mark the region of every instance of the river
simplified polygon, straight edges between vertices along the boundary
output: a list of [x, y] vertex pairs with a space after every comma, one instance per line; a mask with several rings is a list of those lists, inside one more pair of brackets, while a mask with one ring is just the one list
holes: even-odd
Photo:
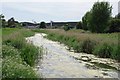
[[[52, 41], [45, 38], [43, 37], [47, 35], [42, 33], [38, 33], [36, 34], [34, 35], [36, 36], [28, 37], [27, 40], [28, 40], [35, 45], [39, 47], [43, 47], [46, 53], [44, 55], [43, 53], [43, 58], [37, 65], [37, 69], [38, 67], [37, 72], [38, 74], [42, 74], [43, 78], [116, 78], [118, 77], [118, 73], [116, 71], [112, 70], [104, 71], [101, 69], [91, 69], [86, 67], [86, 62], [78, 60], [77, 60], [71, 55], [70, 54], [71, 52], [66, 49], [64, 45], [59, 43], [59, 42]], [[104, 74], [106, 73], [107, 75]]]

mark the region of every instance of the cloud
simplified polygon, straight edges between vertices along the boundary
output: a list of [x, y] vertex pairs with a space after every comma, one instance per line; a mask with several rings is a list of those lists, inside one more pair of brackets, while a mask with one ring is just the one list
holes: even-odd
[[[97, 0], [1, 0], [1, 2], [92, 2], [99, 1]], [[120, 0], [99, 0], [100, 1], [107, 1], [114, 2], [118, 2]]]
[[[52, 20], [57, 21], [61, 20], [60, 21], [76, 20], [80, 20], [85, 13], [91, 9], [94, 2], [73, 2], [75, 3], [71, 2], [3, 2], [2, 4], [3, 14], [6, 14], [4, 15], [8, 17], [6, 18], [13, 16], [19, 20], [21, 21], [25, 20], [23, 21], [28, 21], [29, 19], [29, 21], [33, 19], [37, 21], [43, 20], [47, 21]], [[118, 6], [117, 8], [117, 3], [115, 2], [110, 4], [114, 5], [113, 6], [113, 14], [116, 15], [118, 10], [117, 11]]]

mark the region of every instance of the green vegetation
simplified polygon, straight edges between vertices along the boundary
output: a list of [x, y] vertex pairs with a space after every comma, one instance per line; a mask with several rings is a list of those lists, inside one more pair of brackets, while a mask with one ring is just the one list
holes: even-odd
[[3, 80], [5, 78], [37, 78], [38, 76], [34, 70], [33, 71], [33, 67], [34, 67], [38, 57], [38, 55], [41, 55], [40, 51], [41, 49], [37, 47], [36, 47], [32, 44], [26, 42], [25, 37], [28, 37], [34, 35], [34, 31], [33, 33], [32, 31], [28, 29], [24, 29], [10, 28], [3, 28], [2, 31], [3, 31], [2, 38], [3, 38], [2, 45], [2, 61], [3, 59], [2, 64], [3, 62], [2, 67], [3, 67], [2, 72], [2, 76]]
[[91, 54], [94, 54], [99, 57], [106, 58], [112, 58], [117, 60], [120, 61], [119, 56], [118, 58], [119, 54], [119, 51], [117, 47], [118, 47], [118, 34], [120, 33], [110, 33], [112, 34], [108, 33], [110, 34], [103, 33], [105, 34], [101, 33], [101, 34], [87, 32], [79, 29], [79, 30], [72, 29], [68, 31], [67, 32], [61, 29], [51, 29], [47, 30], [32, 30], [34, 31], [47, 33], [47, 35], [48, 33], [47, 38], [55, 41], [60, 41], [58, 42], [63, 43], [68, 46], [69, 49], [74, 49], [75, 52], [83, 52]]
[[112, 8], [112, 6], [108, 3], [110, 2], [98, 2], [100, 1], [96, 2], [95, 1], [94, 5], [93, 5], [91, 10], [86, 12], [84, 16], [82, 17], [82, 21], [78, 22], [79, 23], [75, 26], [78, 27], [75, 29], [79, 29], [79, 28], [84, 30], [88, 30], [95, 33], [109, 33], [116, 32], [120, 32], [120, 17], [119, 19], [120, 13], [119, 13], [114, 17], [111, 16]]
[[120, 32], [120, 19], [114, 19], [110, 20], [109, 26], [110, 24], [109, 28], [109, 32]]
[[90, 28], [88, 29], [93, 32], [101, 33], [105, 32], [108, 26], [108, 21], [110, 20], [112, 8], [108, 2], [98, 2], [94, 3], [94, 4], [91, 10], [91, 14], [89, 24]]
[[66, 31], [70, 30], [70, 26], [69, 28], [68, 24], [67, 24], [62, 28]]
[[46, 28], [46, 23], [45, 22], [41, 22], [40, 25], [39, 29], [40, 28]]
[[8, 20], [8, 21], [4, 19], [6, 17], [2, 14], [0, 14], [0, 23], [2, 26], [0, 27], [5, 28], [5, 27], [12, 28], [16, 28], [14, 27], [19, 28], [21, 28], [21, 22], [20, 24], [17, 20], [16, 22], [15, 19], [13, 17]]
[[82, 22], [81, 21], [76, 24], [76, 29], [82, 29]]
[[108, 28], [108, 23], [110, 19], [111, 15], [111, 12], [112, 8], [108, 2], [98, 2], [94, 3], [94, 4], [91, 10], [87, 12], [86, 13], [82, 19], [83, 25], [83, 29], [86, 30], [91, 30], [89, 31], [94, 32], [101, 33], [106, 32], [106, 31]]
[[98, 56], [104, 58], [110, 58], [112, 54], [113, 49], [112, 46], [114, 45], [110, 45], [108, 44], [104, 43], [99, 45], [94, 49], [94, 52], [93, 53]]

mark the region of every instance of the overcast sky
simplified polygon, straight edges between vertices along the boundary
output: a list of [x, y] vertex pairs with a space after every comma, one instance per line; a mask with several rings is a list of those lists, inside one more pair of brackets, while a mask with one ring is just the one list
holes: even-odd
[[[20, 1], [16, 0], [2, 0], [0, 3], [0, 13], [4, 14], [6, 19], [8, 19], [12, 17], [13, 17], [17, 20], [22, 22], [23, 21], [27, 21], [31, 22], [33, 21], [40, 22], [42, 21], [49, 22], [50, 20], [55, 21], [80, 21], [82, 17], [83, 17], [85, 13], [91, 9], [93, 4], [95, 3], [93, 2], [99, 1], [97, 0], [89, 0], [89, 3], [88, 0], [18, 0]], [[113, 8], [112, 12], [112, 16], [116, 15], [118, 12], [118, 1], [120, 0], [105, 0], [104, 1], [109, 1]], [[103, 0], [98, 0], [101, 1], [103, 1]]]

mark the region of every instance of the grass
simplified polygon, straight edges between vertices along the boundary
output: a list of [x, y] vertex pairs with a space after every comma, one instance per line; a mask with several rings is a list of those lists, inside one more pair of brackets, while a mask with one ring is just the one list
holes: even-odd
[[42, 54], [41, 51], [42, 53], [41, 49], [43, 48], [40, 48], [36, 47], [32, 44], [27, 43], [27, 40], [26, 42], [25, 37], [33, 36], [35, 33], [28, 29], [24, 29], [12, 28], [3, 28], [2, 31], [2, 63], [3, 61], [2, 65], [3, 69], [2, 70], [2, 77], [3, 79], [8, 78], [35, 78], [39, 77], [33, 69], [34, 65], [35, 66], [38, 56]]
[[[75, 52], [83, 52], [91, 54], [94, 54], [98, 56], [99, 57], [107, 58], [105, 57], [116, 59], [118, 61], [120, 61], [119, 54], [120, 54], [119, 50], [120, 51], [118, 47], [117, 49], [118, 45], [118, 36], [120, 33], [92, 33], [88, 31], [72, 29], [68, 31], [64, 31], [63, 29], [48, 29], [44, 30], [34, 30], [32, 31], [38, 32], [42, 32], [48, 34], [47, 37], [47, 38], [55, 41], [60, 41], [58, 42], [63, 43], [69, 47], [69, 49], [74, 49]], [[107, 45], [104, 45], [105, 44]], [[114, 48], [115, 47], [117, 48]]]

